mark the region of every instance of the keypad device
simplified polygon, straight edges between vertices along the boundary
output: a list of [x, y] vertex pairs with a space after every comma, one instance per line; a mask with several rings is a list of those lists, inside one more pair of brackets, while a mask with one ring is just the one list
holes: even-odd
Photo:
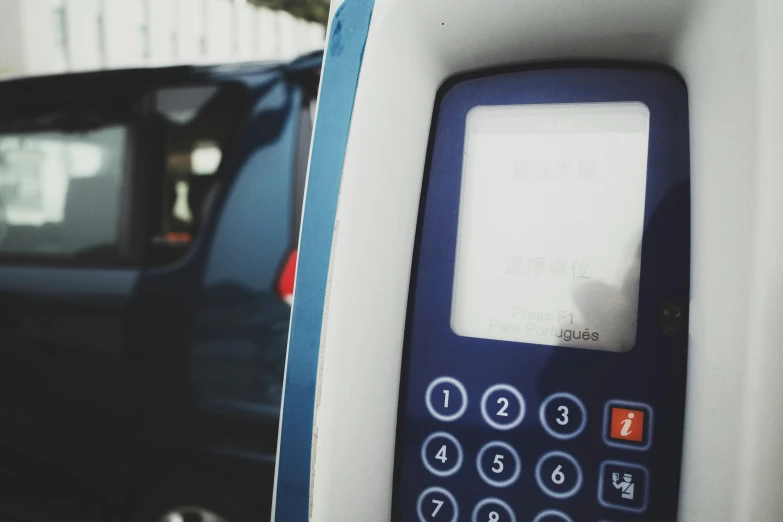
[[[677, 520], [688, 353], [687, 303], [690, 299], [690, 210], [687, 88], [675, 72], [643, 66], [626, 68], [615, 64], [609, 67], [575, 66], [531, 68], [454, 79], [438, 93], [424, 177], [405, 328], [394, 462], [393, 522], [517, 522], [653, 522]], [[609, 225], [632, 220], [642, 230], [627, 242]], [[633, 195], [604, 200], [592, 196], [622, 189]], [[630, 188], [631, 170], [640, 175]]]
[[[626, 461], [605, 459], [594, 469], [585, 469], [573, 452], [555, 448], [592, 436], [624, 437], [649, 448], [652, 442], [653, 412], [650, 406], [640, 402], [612, 399], [606, 402], [601, 413], [595, 412], [602, 422], [592, 424], [596, 429], [592, 434], [586, 433], [591, 413], [575, 393], [558, 391], [545, 397], [539, 407], [538, 425], [533, 427], [543, 433], [552, 449], [535, 457], [526, 467], [520, 454], [526, 449], [506, 440], [490, 440], [480, 445], [475, 452], [475, 472], [463, 464], [471, 459], [456, 436], [445, 430], [435, 431], [425, 437], [421, 445], [421, 463], [434, 480], [467, 475], [478, 476], [485, 485], [494, 490], [494, 495], [485, 497], [476, 503], [471, 512], [471, 522], [517, 522], [517, 514], [509, 502], [518, 496], [518, 485], [525, 482], [523, 475], [529, 466], [543, 502], [552, 506], [538, 512], [532, 522], [575, 522], [567, 512], [558, 508], [559, 504], [581, 494], [585, 484], [585, 472], [596, 476], [598, 504], [609, 511], [642, 514], [647, 508], [650, 478], [647, 468], [641, 464]], [[484, 433], [500, 434], [510, 432], [521, 424], [525, 416], [526, 400], [520, 391], [508, 384], [496, 384], [486, 388], [478, 405]], [[448, 427], [450, 416], [468, 414], [467, 397], [474, 390], [467, 390], [457, 379], [450, 376], [441, 376], [430, 382], [424, 399], [432, 419], [438, 423]], [[443, 486], [430, 486], [420, 493], [417, 505], [419, 519], [426, 522], [450, 522], [459, 510], [456, 497]], [[455, 404], [440, 407], [430, 407], [433, 396], [443, 398], [447, 389], [449, 397], [457, 397]], [[621, 446], [630, 457], [641, 446]], [[508, 413], [508, 420], [504, 416], [497, 412]]]

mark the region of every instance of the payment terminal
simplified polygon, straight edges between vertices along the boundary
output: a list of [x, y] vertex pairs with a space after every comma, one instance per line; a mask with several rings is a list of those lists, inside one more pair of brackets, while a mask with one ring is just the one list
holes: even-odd
[[612, 512], [639, 514], [645, 520], [676, 519], [686, 380], [690, 210], [687, 91], [681, 78], [667, 69], [576, 65], [559, 67], [538, 67], [451, 80], [440, 92], [432, 131], [430, 161], [425, 173], [412, 272], [401, 375], [392, 520], [459, 520], [494, 521], [595, 519]]
[[516, 522], [754, 521], [783, 519], [783, 500], [774, 485], [783, 482], [783, 387], [777, 373], [783, 362], [775, 341], [783, 286], [775, 268], [783, 247], [776, 231], [783, 218], [779, 201], [783, 182], [774, 174], [782, 168], [783, 67], [776, 61], [783, 39], [767, 20], [783, 13], [777, 2], [700, 1], [618, 2], [555, 1], [345, 0], [333, 6], [305, 202], [282, 412], [273, 517], [275, 521]]

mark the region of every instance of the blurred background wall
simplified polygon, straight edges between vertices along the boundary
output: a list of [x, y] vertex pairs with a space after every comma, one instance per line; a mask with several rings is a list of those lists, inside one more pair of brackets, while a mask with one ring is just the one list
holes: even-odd
[[0, 74], [7, 75], [43, 74], [101, 69], [261, 60], [286, 60], [307, 52], [323, 48], [325, 31], [320, 23], [298, 18], [287, 12], [258, 6], [245, 0], [0, 0]]

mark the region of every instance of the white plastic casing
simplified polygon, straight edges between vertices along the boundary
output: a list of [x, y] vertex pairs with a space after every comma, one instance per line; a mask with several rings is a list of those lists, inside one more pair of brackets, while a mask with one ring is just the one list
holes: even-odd
[[591, 59], [657, 63], [671, 66], [683, 76], [689, 89], [692, 193], [692, 277], [687, 412], [679, 520], [691, 522], [778, 522], [783, 519], [783, 268], [783, 29], [783, 1], [769, 0], [376, 0], [356, 96], [345, 161], [332, 252], [331, 280], [324, 317], [311, 484], [311, 518], [320, 522], [384, 522], [390, 518], [399, 382], [409, 280], [422, 179], [436, 91], [453, 74], [502, 65]]

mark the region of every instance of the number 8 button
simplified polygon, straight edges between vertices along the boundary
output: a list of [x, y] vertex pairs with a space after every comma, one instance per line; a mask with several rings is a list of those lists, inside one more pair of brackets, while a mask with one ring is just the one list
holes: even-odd
[[490, 426], [498, 430], [506, 431], [514, 428], [522, 422], [525, 414], [525, 402], [520, 392], [513, 387], [507, 384], [497, 384], [487, 389], [484, 393], [481, 400], [481, 412], [484, 419]]
[[472, 514], [471, 522], [516, 522], [516, 517], [510, 506], [505, 502], [498, 498], [486, 498], [478, 503], [475, 507]]

